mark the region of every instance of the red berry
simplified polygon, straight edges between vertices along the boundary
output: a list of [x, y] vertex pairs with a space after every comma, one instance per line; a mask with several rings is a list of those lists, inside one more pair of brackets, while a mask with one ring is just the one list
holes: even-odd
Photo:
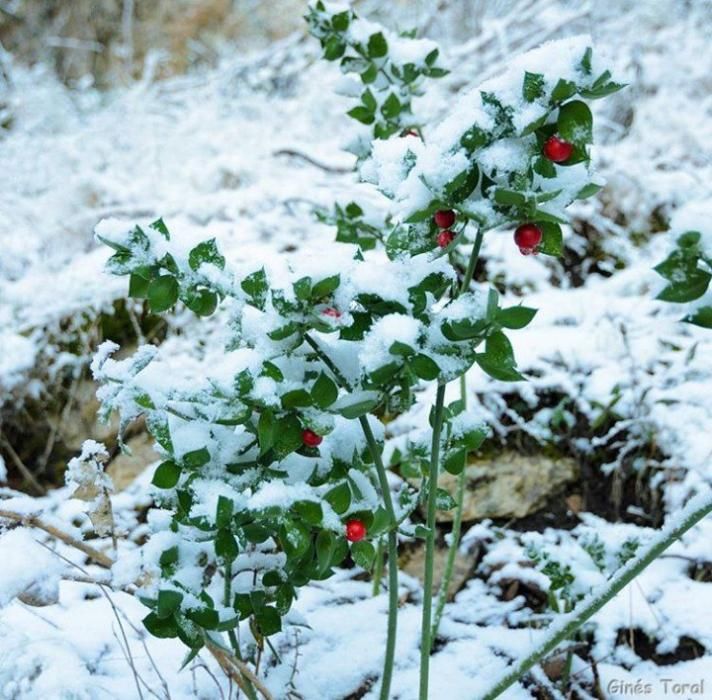
[[439, 247], [445, 248], [455, 239], [455, 235], [452, 231], [448, 230], [442, 230], [438, 235], [436, 240]]
[[451, 210], [437, 210], [434, 215], [434, 222], [439, 228], [446, 229], [450, 227], [454, 224], [456, 217], [455, 212]]
[[537, 248], [542, 239], [542, 232], [539, 227], [532, 223], [526, 223], [519, 226], [516, 230], [514, 236], [514, 241], [519, 248], [521, 253], [526, 255], [538, 252]]
[[339, 318], [341, 317], [341, 313], [338, 309], [331, 307], [330, 307], [323, 310], [321, 314], [335, 318]]
[[405, 131], [402, 135], [403, 137], [410, 136], [419, 137], [419, 136], [418, 132], [413, 129], [410, 129]]
[[559, 163], [566, 161], [570, 158], [573, 152], [573, 145], [555, 135], [548, 138], [543, 147], [543, 153], [545, 157], [554, 162]]
[[356, 519], [347, 521], [346, 526], [346, 538], [351, 542], [357, 542], [362, 540], [365, 538], [367, 531], [363, 521]]
[[303, 444], [309, 447], [317, 447], [323, 441], [323, 437], [319, 435], [313, 431], [309, 429], [302, 430], [302, 438]]

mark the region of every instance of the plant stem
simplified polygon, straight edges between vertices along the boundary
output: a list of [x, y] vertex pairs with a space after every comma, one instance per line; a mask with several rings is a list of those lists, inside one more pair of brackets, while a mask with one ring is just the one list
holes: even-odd
[[[383, 462], [381, 450], [365, 415], [358, 418], [375, 466], [382, 498], [389, 522], [389, 529], [387, 537], [388, 572], [388, 614], [386, 648], [380, 695], [380, 700], [388, 700], [392, 678], [395, 654], [395, 647], [397, 628], [398, 595], [397, 518], [393, 504], [385, 466]], [[305, 334], [305, 341], [331, 371], [341, 387], [351, 392], [352, 387], [332, 360], [309, 334]]]
[[383, 572], [383, 561], [384, 551], [383, 540], [379, 538], [376, 549], [375, 563], [374, 568], [372, 584], [372, 593], [373, 597], [377, 596], [380, 592], [380, 585]]
[[[450, 542], [446, 564], [438, 595], [438, 599], [435, 612], [431, 635], [434, 640], [437, 635], [445, 604], [448, 597], [448, 593], [454, 569], [454, 565], [459, 546], [461, 530], [466, 480], [466, 467], [467, 459], [465, 455], [465, 463], [462, 470], [457, 478], [456, 503]], [[466, 389], [466, 375], [464, 374], [460, 377], [461, 399], [466, 409], [467, 404]]]
[[[232, 587], [232, 561], [226, 561], [224, 569], [224, 588], [223, 595], [225, 607], [231, 607]], [[235, 657], [241, 662], [243, 661], [238, 640], [236, 635], [234, 629], [228, 630], [228, 637]], [[257, 700], [256, 691], [250, 679], [243, 673], [241, 673], [244, 683], [244, 689], [246, 694], [250, 700]]]
[[[453, 525], [447, 560], [440, 587], [431, 635], [434, 640], [437, 635], [452, 578], [456, 556], [459, 548], [462, 520], [466, 479], [466, 457], [465, 464], [457, 479], [456, 496], [456, 507], [453, 520]], [[479, 256], [485, 230], [479, 227], [464, 277], [459, 291], [456, 296], [465, 292], [469, 289]], [[460, 390], [461, 400], [465, 411], [467, 406], [466, 372], [460, 378]]]
[[441, 436], [444, 412], [444, 403], [446, 384], [438, 383], [434, 412], [430, 466], [428, 478], [428, 499], [427, 503], [425, 568], [421, 636], [420, 685], [419, 700], [428, 700], [429, 674], [429, 665], [432, 642], [431, 636], [433, 584], [433, 568], [435, 541], [435, 524]]
[[477, 264], [485, 230], [480, 227], [477, 232], [475, 240], [463, 281], [458, 295], [468, 291], [473, 278], [475, 269]]
[[514, 665], [481, 696], [481, 700], [494, 700], [557, 647], [560, 643], [573, 636], [578, 629], [621, 591], [629, 583], [666, 550], [692, 527], [712, 511], [712, 490], [696, 496], [670, 524], [664, 527], [638, 555], [616, 573], [599, 591], [595, 591], [582, 601], [572, 613], [564, 616], [550, 627], [544, 641], [525, 657]]
[[397, 627], [398, 595], [397, 523], [385, 467], [379, 447], [366, 417], [362, 415], [359, 420], [372, 456], [376, 465], [381, 493], [389, 520], [389, 529], [387, 539], [388, 567], [388, 598], [389, 596], [386, 649], [383, 674], [381, 683], [380, 700], [387, 700], [389, 696], [394, 664]]

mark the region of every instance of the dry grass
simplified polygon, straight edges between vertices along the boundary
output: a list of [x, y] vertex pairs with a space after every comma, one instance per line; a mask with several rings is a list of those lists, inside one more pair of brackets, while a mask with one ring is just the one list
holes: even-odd
[[60, 78], [71, 84], [89, 74], [101, 87], [124, 83], [140, 76], [151, 63], [156, 77], [161, 78], [183, 72], [193, 64], [213, 64], [222, 48], [233, 44], [235, 51], [243, 51], [282, 37], [301, 26], [304, 3], [297, 0], [280, 0], [277, 12], [275, 3], [256, 0], [111, 0], [74, 0], [70, 3], [59, 0], [17, 0], [0, 13], [0, 41], [6, 50], [26, 63], [46, 62], [54, 66]]

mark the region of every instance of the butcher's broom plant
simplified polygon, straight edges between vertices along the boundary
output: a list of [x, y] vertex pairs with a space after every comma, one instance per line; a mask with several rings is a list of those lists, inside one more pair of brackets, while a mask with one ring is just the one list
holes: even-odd
[[[187, 663], [208, 643], [255, 665], [280, 629], [299, 622], [289, 614], [300, 587], [329, 577], [348, 557], [364, 569], [381, 571], [374, 544], [386, 543], [389, 611], [380, 697], [389, 698], [394, 662], [398, 601], [397, 536], [424, 538], [426, 547], [421, 648], [420, 698], [427, 698], [433, 631], [433, 563], [436, 509], [455, 507], [456, 534], [461, 520], [467, 455], [481, 447], [488, 430], [469, 410], [464, 376], [473, 367], [500, 381], [522, 381], [508, 334], [531, 323], [535, 309], [505, 303], [495, 289], [473, 281], [484, 236], [514, 231], [514, 244], [523, 255], [560, 255], [566, 206], [599, 190], [589, 168], [593, 118], [587, 102], [620, 89], [581, 39], [548, 45], [514, 60], [504, 75], [467, 94], [452, 97], [444, 119], [429, 125], [417, 117], [416, 103], [428, 80], [446, 75], [433, 42], [395, 35], [358, 17], [350, 8], [318, 2], [311, 4], [307, 21], [327, 57], [352, 77], [357, 103], [348, 114], [360, 123], [354, 141], [361, 178], [382, 194], [381, 226], [354, 201], [320, 217], [337, 223], [339, 242], [326, 253], [307, 250], [260, 265], [233, 262], [214, 239], [194, 242], [173, 234], [162, 220], [130, 226], [111, 220], [97, 226], [97, 237], [115, 251], [107, 264], [111, 273], [129, 276], [129, 292], [157, 314], [182, 306], [220, 327], [225, 346], [200, 342], [187, 360], [148, 345], [119, 360], [115, 344], [103, 344], [93, 364], [105, 413], [120, 412], [122, 428], [142, 416], [162, 458], [153, 475], [156, 505], [149, 515], [152, 536], [138, 551], [135, 568], [123, 566], [142, 582], [142, 599], [150, 610], [143, 623], [154, 636], [180, 639], [188, 648]], [[412, 437], [398, 459], [416, 469], [420, 485], [390, 477], [384, 461], [385, 416], [410, 412], [419, 396], [434, 396], [429, 425]], [[437, 486], [441, 469], [459, 476], [456, 500]], [[241, 681], [249, 698], [258, 693], [248, 674]], [[461, 395], [446, 401], [447, 386], [461, 384]], [[447, 576], [436, 612], [442, 613]], [[420, 502], [427, 515], [422, 523], [416, 511]]]

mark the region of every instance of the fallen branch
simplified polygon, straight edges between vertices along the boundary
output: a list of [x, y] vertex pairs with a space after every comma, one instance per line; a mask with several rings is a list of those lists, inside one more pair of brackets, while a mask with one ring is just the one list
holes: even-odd
[[109, 556], [67, 533], [44, 521], [39, 517], [35, 515], [27, 515], [8, 510], [0, 509], [0, 518], [17, 522], [27, 527], [33, 527], [42, 530], [54, 538], [82, 552], [97, 564], [105, 568], [110, 569], [114, 562]]
[[211, 640], [206, 639], [206, 647], [216, 660], [226, 674], [239, 686], [244, 690], [244, 679], [240, 676], [244, 676], [250, 681], [263, 697], [266, 700], [274, 700], [273, 696], [247, 664], [236, 657]]
[[286, 156], [298, 158], [306, 162], [327, 172], [341, 174], [352, 173], [354, 169], [351, 167], [331, 166], [320, 162], [306, 154], [292, 149], [281, 149], [273, 152], [273, 156]]
[[572, 637], [574, 633], [669, 547], [678, 540], [692, 527], [712, 511], [712, 490], [695, 497], [655, 535], [649, 543], [605, 584], [586, 598], [570, 613], [563, 616], [548, 629], [543, 639], [527, 656], [510, 666], [500, 679], [495, 680], [488, 690], [481, 696], [480, 700], [494, 700], [553, 651], [564, 641]]
[[12, 461], [25, 480], [29, 483], [36, 493], [43, 496], [47, 494], [46, 490], [36, 479], [21, 459], [9, 441], [4, 437], [0, 437], [0, 444], [10, 457]]

